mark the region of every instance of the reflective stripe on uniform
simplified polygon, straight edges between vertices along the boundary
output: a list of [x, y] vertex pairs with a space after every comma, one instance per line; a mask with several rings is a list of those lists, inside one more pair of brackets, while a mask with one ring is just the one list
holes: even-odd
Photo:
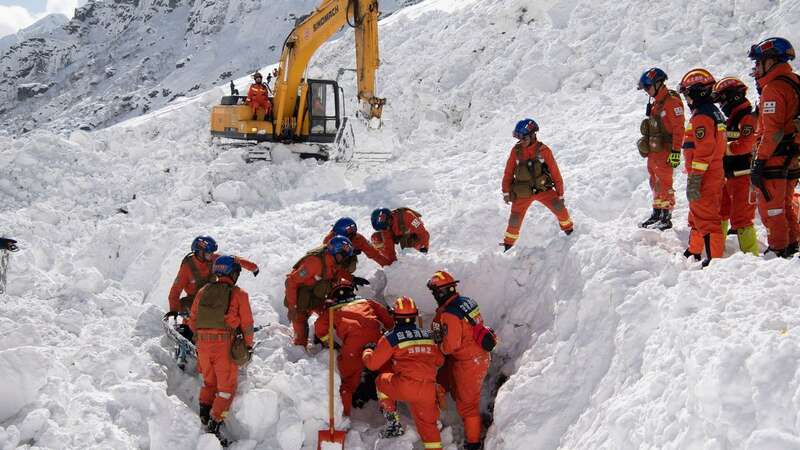
[[572, 224], [572, 221], [570, 220], [565, 220], [563, 221], [559, 221], [560, 225], [567, 226]]
[[219, 392], [218, 391], [217, 396], [224, 399], [230, 399], [232, 396], [232, 394], [227, 392]]
[[691, 166], [693, 170], [706, 171], [708, 168], [709, 164], [707, 163], [696, 162], [692, 162]]
[[443, 447], [442, 446], [441, 442], [424, 442], [424, 448], [427, 449], [440, 449]]
[[326, 334], [326, 335], [319, 338], [322, 342], [327, 342], [329, 337], [330, 336]]
[[771, 217], [779, 216], [783, 214], [783, 209], [781, 208], [779, 209], [769, 209], [768, 212], [768, 216]]
[[377, 391], [377, 394], [378, 400], [384, 400], [389, 398], [388, 396], [380, 391]]
[[411, 346], [418, 345], [435, 345], [433, 340], [431, 339], [416, 339], [418, 340], [414, 340], [404, 341], [399, 343], [398, 346], [401, 349]]
[[514, 234], [507, 232], [505, 233], [505, 237], [513, 239], [517, 239], [519, 238], [519, 234]]

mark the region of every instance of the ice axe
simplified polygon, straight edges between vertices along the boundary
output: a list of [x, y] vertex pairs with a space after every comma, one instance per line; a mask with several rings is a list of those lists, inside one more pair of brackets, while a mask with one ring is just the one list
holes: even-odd
[[[334, 415], [334, 358], [334, 325], [333, 308], [328, 308], [328, 319], [329, 323], [328, 332], [329, 355], [328, 396], [329, 428], [325, 430], [318, 430], [318, 443], [317, 450], [323, 450], [323, 444], [333, 444], [340, 445], [342, 450], [344, 450], [344, 446], [346, 431], [335, 430]], [[329, 449], [331, 445], [326, 445], [325, 448]]]

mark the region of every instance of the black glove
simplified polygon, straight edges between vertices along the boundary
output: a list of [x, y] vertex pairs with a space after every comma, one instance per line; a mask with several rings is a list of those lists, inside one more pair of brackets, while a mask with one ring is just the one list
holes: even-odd
[[18, 246], [16, 245], [17, 241], [13, 239], [7, 238], [0, 238], [0, 250], [6, 250], [10, 251], [15, 252], [19, 250]]
[[353, 255], [360, 255], [362, 252], [363, 251], [357, 248], [354, 248], [353, 251]]
[[768, 192], [766, 188], [763, 176], [765, 160], [756, 160], [753, 164], [750, 175], [750, 179], [752, 186], [756, 188], [760, 191], [764, 198], [767, 202], [771, 201], [771, 197]]
[[180, 314], [176, 311], [170, 311], [166, 313], [165, 313], [163, 317], [163, 319], [167, 319], [171, 317], [176, 318]]
[[423, 247], [419, 249], [419, 253], [420, 251], [421, 253], [426, 254], [428, 252], [428, 248], [427, 247]]
[[257, 277], [260, 272], [260, 270], [257, 266], [253, 271], [252, 273], [254, 277]]
[[374, 350], [376, 347], [376, 343], [373, 343], [372, 342], [365, 344], [362, 348], [362, 352], [365, 350], [369, 349], [370, 350]]
[[353, 277], [353, 284], [356, 286], [361, 286], [370, 285], [370, 281], [366, 279], [361, 277]]

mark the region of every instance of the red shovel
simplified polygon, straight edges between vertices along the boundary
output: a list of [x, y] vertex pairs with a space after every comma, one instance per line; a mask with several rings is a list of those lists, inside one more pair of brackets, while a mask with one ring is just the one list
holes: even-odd
[[325, 450], [330, 449], [332, 444], [336, 445], [336, 448], [340, 448], [344, 450], [344, 446], [346, 431], [335, 430], [334, 419], [334, 331], [334, 325], [333, 308], [329, 308], [328, 312], [329, 328], [328, 332], [329, 352], [329, 381], [328, 386], [329, 420], [329, 429], [318, 431], [318, 443], [317, 450], [323, 450], [323, 444], [325, 444]]

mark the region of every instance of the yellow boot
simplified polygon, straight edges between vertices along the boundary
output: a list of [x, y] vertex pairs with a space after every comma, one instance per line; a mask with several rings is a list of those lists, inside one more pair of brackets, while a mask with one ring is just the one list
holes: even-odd
[[741, 251], [751, 254], [755, 256], [759, 256], [759, 248], [756, 236], [755, 226], [751, 225], [740, 229], [736, 230]]
[[729, 229], [729, 222], [728, 220], [724, 220], [723, 219], [721, 228], [723, 236], [727, 236]]

